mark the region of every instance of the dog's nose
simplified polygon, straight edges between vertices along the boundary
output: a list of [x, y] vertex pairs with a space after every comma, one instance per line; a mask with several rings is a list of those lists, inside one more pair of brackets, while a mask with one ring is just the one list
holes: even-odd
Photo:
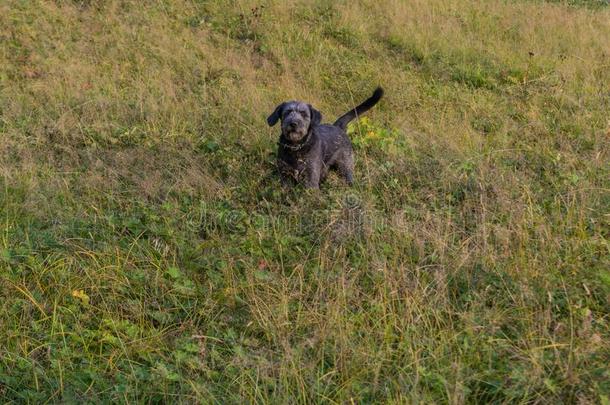
[[292, 129], [296, 129], [297, 125], [295, 122], [291, 122], [290, 124], [289, 122], [289, 127]]

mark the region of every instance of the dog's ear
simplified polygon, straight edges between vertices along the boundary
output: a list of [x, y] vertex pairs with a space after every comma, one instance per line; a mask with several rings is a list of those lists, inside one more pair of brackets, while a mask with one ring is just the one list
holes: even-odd
[[274, 126], [280, 118], [281, 116], [286, 103], [281, 103], [281, 104], [277, 106], [273, 113], [267, 118], [267, 122], [269, 126]]
[[314, 108], [309, 104], [308, 105], [310, 112], [311, 121], [310, 122], [310, 127], [316, 126], [320, 124], [322, 120], [322, 115], [319, 111]]

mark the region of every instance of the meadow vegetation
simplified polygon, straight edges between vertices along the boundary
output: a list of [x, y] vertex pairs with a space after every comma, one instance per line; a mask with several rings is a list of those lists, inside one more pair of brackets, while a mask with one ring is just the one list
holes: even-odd
[[[397, 0], [282, 1], [124, 0], [3, 0], [0, 7], [0, 403], [247, 403], [610, 403], [610, 245], [610, 8], [602, 1]], [[298, 98], [314, 104], [329, 122], [368, 96], [378, 84], [386, 89], [385, 99], [349, 130], [356, 146], [356, 185], [349, 189], [335, 175], [317, 192], [281, 189], [273, 167], [278, 131], [267, 127], [265, 118], [281, 100]]]

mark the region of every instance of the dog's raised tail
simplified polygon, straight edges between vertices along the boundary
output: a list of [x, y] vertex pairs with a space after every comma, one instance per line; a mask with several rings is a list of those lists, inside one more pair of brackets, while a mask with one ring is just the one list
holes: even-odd
[[335, 121], [334, 125], [346, 130], [348, 123], [359, 116], [367, 111], [377, 104], [382, 97], [384, 93], [383, 89], [381, 87], [377, 87], [372, 96], [359, 105], [355, 108], [349, 111], [343, 115]]

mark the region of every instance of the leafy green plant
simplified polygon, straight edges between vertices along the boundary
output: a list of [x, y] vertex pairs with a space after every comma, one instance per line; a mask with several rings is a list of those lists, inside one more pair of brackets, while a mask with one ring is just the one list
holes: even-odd
[[400, 135], [398, 131], [394, 129], [389, 129], [379, 125], [370, 120], [368, 117], [362, 117], [355, 123], [349, 123], [347, 131], [349, 136], [352, 141], [353, 145], [357, 148], [373, 149], [376, 148], [385, 151], [395, 150], [400, 144]]

